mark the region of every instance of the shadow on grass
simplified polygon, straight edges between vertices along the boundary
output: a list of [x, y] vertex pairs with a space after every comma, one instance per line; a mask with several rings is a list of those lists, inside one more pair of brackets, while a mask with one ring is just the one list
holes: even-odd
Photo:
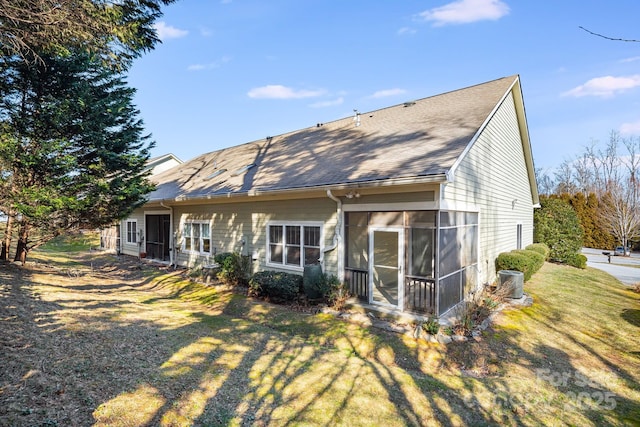
[[629, 323], [634, 326], [639, 327], [640, 327], [640, 309], [623, 309], [621, 314], [620, 316]]
[[[587, 355], [599, 372], [610, 372], [627, 387], [638, 387], [630, 366], [593, 346], [607, 340], [595, 336], [593, 343], [579, 338], [583, 332], [564, 328], [566, 313], [550, 299], [543, 310], [535, 308], [520, 310], [518, 324], [495, 327], [480, 342], [442, 346], [339, 320], [327, 315], [297, 313], [283, 307], [245, 298], [220, 287], [207, 287], [183, 281], [180, 277], [164, 274], [130, 283], [81, 282], [67, 278], [54, 285], [39, 285], [39, 289], [51, 286], [50, 302], [42, 301], [29, 289], [38, 284], [25, 275], [11, 287], [12, 275], [1, 276], [7, 296], [0, 300], [0, 313], [8, 319], [17, 300], [25, 313], [14, 321], [28, 331], [21, 343], [21, 353], [9, 359], [16, 376], [1, 376], [0, 424], [37, 424], [48, 418], [65, 425], [354, 425], [446, 425], [545, 424], [554, 419], [577, 425], [586, 423], [623, 424], [638, 413], [638, 400], [620, 395], [607, 381], [595, 377], [576, 352]], [[548, 331], [547, 339], [524, 339], [531, 327]], [[31, 399], [17, 407], [14, 399], [28, 391]], [[537, 303], [546, 299], [542, 291]]]

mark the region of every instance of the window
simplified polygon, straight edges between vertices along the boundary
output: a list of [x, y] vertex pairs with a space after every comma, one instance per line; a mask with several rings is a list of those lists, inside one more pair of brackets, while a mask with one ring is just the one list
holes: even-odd
[[522, 249], [522, 224], [517, 224], [517, 228], [516, 233], [517, 233], [516, 240], [517, 238], [516, 245], [516, 249]]
[[320, 255], [321, 226], [317, 225], [293, 224], [272, 224], [268, 226], [267, 234], [268, 238], [268, 264], [286, 266], [296, 268], [301, 268], [306, 265], [319, 263]]
[[182, 251], [208, 254], [211, 253], [211, 241], [210, 224], [207, 222], [202, 222], [190, 221], [184, 223], [183, 230], [183, 238]]
[[130, 244], [134, 244], [137, 243], [137, 221], [135, 220], [127, 220], [126, 223], [126, 243]]

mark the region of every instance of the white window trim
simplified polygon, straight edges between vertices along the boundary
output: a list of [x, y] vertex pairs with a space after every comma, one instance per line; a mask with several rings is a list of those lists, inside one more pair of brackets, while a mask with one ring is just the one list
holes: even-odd
[[[202, 255], [207, 256], [211, 255], [212, 241], [212, 230], [213, 228], [211, 222], [206, 220], [184, 220], [181, 227], [181, 232], [182, 238], [180, 247], [182, 252], [190, 254]], [[198, 243], [200, 250], [196, 251], [191, 250], [186, 248], [186, 237], [184, 233], [185, 225], [187, 224], [204, 224], [209, 226], [209, 231], [210, 251], [208, 252], [202, 250], [204, 245], [203, 244], [202, 232], [200, 233], [200, 237]], [[192, 235], [188, 237], [193, 238]]]
[[[265, 240], [266, 242], [266, 266], [275, 268], [301, 272], [304, 270], [304, 266], [295, 266], [285, 263], [286, 255], [283, 251], [283, 263], [277, 263], [271, 262], [270, 227], [273, 226], [278, 226], [319, 227], [320, 231], [319, 246], [321, 257], [324, 249], [324, 223], [316, 221], [271, 221], [267, 223], [265, 232], [266, 236]], [[286, 234], [283, 230], [283, 238], [286, 239]], [[303, 253], [301, 253], [301, 263], [303, 259]], [[304, 241], [302, 244], [302, 248], [304, 248]], [[286, 242], [283, 243], [286, 247]], [[303, 231], [301, 231], [303, 236]]]
[[[137, 246], [140, 239], [139, 238], [138, 222], [137, 219], [127, 219], [123, 222], [125, 223], [124, 232], [124, 241], [126, 245], [135, 246], [136, 244]], [[129, 236], [129, 223], [132, 223], [133, 225], [135, 241], [130, 241]]]

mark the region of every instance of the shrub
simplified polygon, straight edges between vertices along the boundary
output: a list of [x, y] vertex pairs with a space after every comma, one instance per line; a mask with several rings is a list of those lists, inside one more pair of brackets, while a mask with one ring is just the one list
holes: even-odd
[[215, 255], [214, 261], [221, 266], [217, 275], [218, 279], [225, 283], [235, 286], [246, 285], [248, 275], [250, 267], [250, 263], [248, 257], [244, 257], [235, 252], [225, 252]]
[[440, 328], [440, 325], [436, 317], [430, 317], [423, 323], [422, 324], [422, 328], [428, 333], [432, 335], [437, 335], [438, 332]]
[[344, 309], [346, 302], [350, 296], [348, 284], [342, 282], [334, 275], [323, 275], [323, 278], [327, 291], [325, 295], [327, 302], [333, 309], [340, 311]]
[[586, 269], [587, 258], [585, 255], [581, 254], [574, 254], [566, 259], [566, 264], [577, 268], [583, 269]]
[[566, 201], [556, 198], [540, 198], [541, 208], [534, 210], [534, 241], [547, 244], [550, 250], [549, 259], [556, 262], [565, 263], [574, 255], [580, 253], [583, 242], [583, 231], [575, 211]]
[[520, 253], [517, 253], [513, 252], [506, 252], [499, 254], [496, 260], [496, 271], [505, 270], [513, 270], [523, 272], [525, 281], [529, 280], [532, 274], [531, 259], [525, 255]]
[[532, 270], [531, 275], [538, 271], [544, 264], [545, 260], [545, 256], [538, 252], [530, 250], [525, 249], [523, 250], [515, 250], [512, 252], [520, 253], [528, 257], [531, 263], [531, 268]]
[[496, 260], [496, 271], [503, 270], [513, 270], [522, 272], [524, 275], [524, 280], [528, 281], [534, 273], [538, 271], [543, 265], [545, 260], [543, 255], [535, 251], [524, 249], [526, 250], [515, 250], [499, 254]]
[[299, 294], [302, 283], [302, 276], [290, 273], [271, 271], [262, 271], [254, 274], [249, 281], [249, 294], [261, 297], [268, 297], [280, 300], [291, 301], [295, 299]]
[[534, 243], [525, 247], [526, 250], [529, 250], [537, 252], [543, 255], [545, 260], [549, 259], [550, 250], [548, 246], [546, 244], [542, 243]]

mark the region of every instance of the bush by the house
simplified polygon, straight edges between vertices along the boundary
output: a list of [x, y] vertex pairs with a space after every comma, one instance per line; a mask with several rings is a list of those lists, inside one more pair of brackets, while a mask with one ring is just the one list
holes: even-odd
[[514, 250], [514, 252], [523, 254], [530, 259], [532, 271], [531, 273], [532, 275], [539, 270], [543, 266], [546, 259], [544, 255], [538, 252], [526, 249], [522, 250]]
[[548, 260], [550, 254], [550, 250], [548, 246], [546, 244], [542, 243], [534, 243], [525, 247], [526, 250], [530, 250], [536, 252], [537, 252], [543, 255], [545, 260]]
[[566, 264], [574, 267], [582, 269], [586, 269], [587, 264], [587, 258], [585, 255], [581, 254], [574, 254], [570, 256], [566, 259]]
[[561, 263], [568, 263], [569, 259], [580, 253], [583, 243], [583, 230], [579, 221], [576, 213], [569, 203], [559, 198], [540, 198], [541, 208], [534, 211], [534, 241], [540, 243], [546, 243], [550, 250], [549, 260]]
[[246, 285], [249, 269], [248, 257], [244, 257], [237, 253], [233, 252], [225, 252], [215, 255], [214, 261], [221, 266], [217, 275], [218, 279], [233, 286]]
[[503, 270], [513, 270], [522, 272], [524, 275], [524, 281], [528, 281], [534, 273], [540, 269], [544, 263], [544, 256], [537, 252], [529, 250], [516, 250], [499, 254], [496, 260], [496, 271]]
[[290, 301], [294, 300], [299, 294], [302, 284], [302, 276], [290, 273], [271, 271], [262, 271], [254, 274], [249, 281], [249, 294], [260, 297], [269, 297], [277, 300]]
[[348, 284], [340, 281], [337, 276], [331, 275], [323, 274], [323, 288], [325, 291], [324, 297], [328, 304], [336, 310], [341, 310], [343, 309], [348, 298], [350, 297]]

